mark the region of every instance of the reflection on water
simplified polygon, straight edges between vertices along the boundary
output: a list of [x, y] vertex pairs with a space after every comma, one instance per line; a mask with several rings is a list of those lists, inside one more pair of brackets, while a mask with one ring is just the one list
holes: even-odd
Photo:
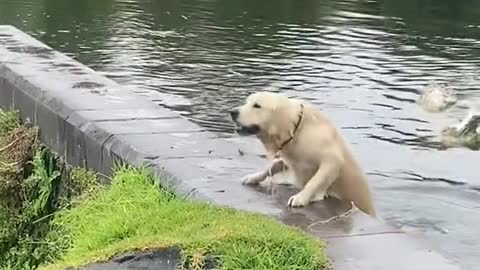
[[419, 109], [416, 103], [420, 89], [431, 81], [450, 84], [461, 101], [471, 105], [480, 104], [479, 68], [480, 64], [480, 2], [473, 0], [377, 0], [244, 0], [240, 1], [198, 0], [175, 1], [171, 0], [81, 0], [0, 0], [0, 23], [13, 24], [59, 50], [73, 57], [123, 84], [132, 86], [139, 94], [146, 95], [161, 106], [172, 108], [201, 125], [226, 137], [231, 136], [232, 127], [225, 112], [250, 93], [261, 89], [280, 91], [309, 100], [326, 112], [343, 131], [369, 175], [380, 210], [387, 221], [404, 228], [424, 231], [427, 238], [439, 251], [470, 269], [474, 268], [480, 236], [476, 227], [480, 225], [479, 174], [475, 169], [478, 152], [461, 149], [445, 149], [438, 142], [441, 129], [458, 121], [466, 114], [466, 107], [456, 107], [442, 114], [430, 114]]

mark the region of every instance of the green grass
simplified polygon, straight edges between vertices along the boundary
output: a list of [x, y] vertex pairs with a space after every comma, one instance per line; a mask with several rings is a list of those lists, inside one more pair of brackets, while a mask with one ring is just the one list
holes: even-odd
[[293, 269], [298, 270], [323, 269], [328, 265], [323, 243], [308, 236], [302, 231], [282, 225], [270, 218], [258, 215], [186, 200], [176, 197], [158, 186], [146, 170], [120, 167], [116, 172], [109, 187], [100, 187], [96, 173], [87, 170], [69, 167], [37, 141], [37, 129], [20, 123], [17, 112], [0, 111], [0, 270], [32, 270], [43, 264], [44, 269], [63, 269], [109, 259], [115, 255], [126, 251], [180, 247], [186, 268], [200, 270], [207, 259], [213, 258], [221, 269]]
[[165, 248], [177, 246], [182, 249], [182, 256], [191, 269], [201, 269], [205, 256], [214, 256], [222, 269], [291, 269], [301, 270], [325, 268], [328, 262], [322, 242], [315, 240], [299, 230], [282, 225], [271, 219], [263, 216], [181, 199], [163, 190], [156, 184], [145, 170], [122, 167], [114, 175], [111, 186], [93, 191], [90, 196], [81, 199], [70, 209], [60, 210], [53, 222], [58, 226], [65, 229], [71, 245], [61, 260], [44, 268], [51, 270], [78, 266], [97, 261], [105, 261], [115, 255], [126, 251]]

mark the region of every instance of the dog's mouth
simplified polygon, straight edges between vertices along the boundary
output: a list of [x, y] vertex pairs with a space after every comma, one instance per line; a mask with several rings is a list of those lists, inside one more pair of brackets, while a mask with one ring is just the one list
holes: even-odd
[[241, 135], [255, 135], [260, 132], [260, 128], [259, 125], [254, 124], [250, 125], [242, 125], [239, 121], [238, 119], [239, 115], [239, 111], [237, 110], [233, 110], [229, 112], [233, 121], [236, 125], [236, 132]]
[[259, 126], [254, 124], [254, 125], [245, 126], [241, 125], [238, 125], [236, 129], [236, 132], [241, 135], [255, 135], [260, 132], [260, 128]]

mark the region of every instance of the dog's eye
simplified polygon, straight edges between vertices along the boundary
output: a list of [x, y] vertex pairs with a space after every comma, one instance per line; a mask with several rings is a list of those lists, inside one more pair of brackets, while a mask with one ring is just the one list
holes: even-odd
[[261, 108], [261, 107], [258, 103], [254, 103], [253, 107], [256, 108]]

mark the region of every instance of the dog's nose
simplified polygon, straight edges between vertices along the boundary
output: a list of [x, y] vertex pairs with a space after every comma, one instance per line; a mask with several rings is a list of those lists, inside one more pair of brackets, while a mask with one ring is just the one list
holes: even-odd
[[234, 109], [230, 111], [230, 116], [231, 114], [232, 119], [236, 119], [238, 117], [239, 113], [240, 112], [236, 109]]

